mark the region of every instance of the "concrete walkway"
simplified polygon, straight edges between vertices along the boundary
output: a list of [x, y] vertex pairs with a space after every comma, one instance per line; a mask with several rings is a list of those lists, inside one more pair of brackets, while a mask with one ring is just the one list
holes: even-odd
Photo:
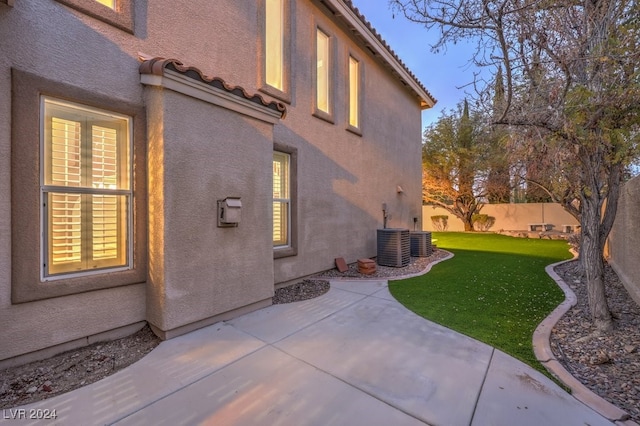
[[333, 281], [329, 293], [312, 300], [269, 307], [224, 323], [219, 323], [162, 343], [141, 361], [103, 380], [69, 393], [14, 410], [4, 410], [0, 423], [25, 425], [38, 423], [30, 420], [7, 420], [7, 416], [45, 414], [47, 410], [55, 410], [57, 419], [42, 421], [37, 424], [84, 425], [112, 424], [123, 425], [411, 425], [563, 425], [612, 425], [609, 421], [578, 401], [535, 370], [491, 347], [428, 321], [405, 309], [389, 293], [386, 281]]

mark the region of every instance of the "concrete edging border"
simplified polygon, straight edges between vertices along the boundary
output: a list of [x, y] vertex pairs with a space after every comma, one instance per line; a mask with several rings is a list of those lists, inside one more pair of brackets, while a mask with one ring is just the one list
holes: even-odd
[[430, 263], [421, 271], [415, 273], [403, 275], [402, 276], [390, 277], [387, 278], [387, 281], [393, 281], [406, 279], [424, 275], [429, 272], [432, 268], [434, 266], [437, 264], [450, 259], [454, 257], [454, 254], [442, 249], [438, 249], [447, 254], [442, 258]]
[[595, 394], [568, 372], [556, 358], [550, 346], [550, 338], [551, 330], [563, 315], [578, 302], [574, 292], [554, 270], [556, 266], [571, 261], [567, 260], [549, 265], [544, 269], [565, 294], [565, 300], [540, 323], [533, 334], [533, 350], [538, 361], [554, 376], [571, 389], [572, 395], [581, 402], [608, 419], [620, 425], [633, 426], [638, 426], [636, 422], [631, 421], [628, 413]]

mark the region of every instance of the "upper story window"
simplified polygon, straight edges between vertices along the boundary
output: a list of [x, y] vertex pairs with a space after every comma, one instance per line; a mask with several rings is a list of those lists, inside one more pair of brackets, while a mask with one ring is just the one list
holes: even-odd
[[133, 7], [135, 0], [55, 0], [58, 2], [109, 24], [132, 34], [134, 33]]
[[265, 0], [265, 79], [267, 84], [284, 92], [284, 77], [283, 73], [284, 63], [284, 0]]
[[42, 137], [43, 169], [41, 173], [41, 196], [43, 203], [42, 225], [44, 278], [109, 268], [131, 268], [131, 240], [129, 236], [131, 228], [131, 154], [132, 126], [130, 117], [51, 98], [43, 97]]
[[349, 54], [348, 67], [348, 80], [349, 84], [348, 91], [349, 89], [348, 97], [349, 101], [348, 108], [348, 128], [352, 130], [356, 130], [360, 129], [360, 115], [361, 93], [361, 76], [360, 61]]
[[316, 27], [315, 46], [316, 53], [315, 57], [314, 78], [315, 82], [314, 105], [314, 115], [332, 123], [334, 122], [333, 92], [334, 64], [335, 41], [334, 37], [319, 27]]
[[316, 60], [317, 64], [316, 93], [316, 106], [318, 110], [330, 114], [330, 109], [329, 100], [330, 96], [329, 92], [330, 84], [330, 37], [321, 30], [317, 28], [316, 37], [316, 45], [317, 51]]
[[263, 29], [260, 57], [263, 57], [261, 68], [261, 85], [260, 90], [271, 96], [288, 103], [292, 102], [289, 89], [291, 66], [290, 62], [291, 52], [290, 17], [291, 8], [290, 4], [291, 0], [262, 0], [264, 7], [264, 15], [260, 24]]

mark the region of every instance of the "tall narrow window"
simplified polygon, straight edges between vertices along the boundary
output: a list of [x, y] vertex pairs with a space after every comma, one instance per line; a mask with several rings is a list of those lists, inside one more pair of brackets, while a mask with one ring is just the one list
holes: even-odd
[[284, 7], [284, 0], [265, 0], [265, 83], [279, 90], [284, 91]]
[[130, 213], [132, 192], [131, 187], [131, 118], [92, 108], [50, 98], [43, 98], [42, 141], [44, 168], [41, 174], [41, 189], [43, 204], [43, 240], [44, 277], [107, 268], [117, 268], [130, 267]]
[[331, 113], [330, 108], [330, 37], [318, 28], [316, 34], [316, 59], [317, 63], [316, 84], [316, 108], [320, 111], [329, 114]]
[[290, 189], [290, 154], [275, 151], [273, 155], [273, 242], [274, 248], [286, 247], [290, 247], [291, 200]]
[[360, 125], [360, 67], [359, 61], [349, 55], [349, 126], [358, 129]]

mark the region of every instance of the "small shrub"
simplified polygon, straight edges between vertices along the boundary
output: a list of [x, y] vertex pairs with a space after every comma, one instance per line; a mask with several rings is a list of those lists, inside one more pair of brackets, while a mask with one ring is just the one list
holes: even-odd
[[430, 217], [432, 218], [431, 219], [435, 230], [440, 232], [445, 231], [448, 229], [448, 215], [435, 215]]
[[472, 224], [476, 230], [485, 232], [489, 230], [495, 223], [495, 217], [490, 216], [486, 214], [476, 214], [472, 215]]

